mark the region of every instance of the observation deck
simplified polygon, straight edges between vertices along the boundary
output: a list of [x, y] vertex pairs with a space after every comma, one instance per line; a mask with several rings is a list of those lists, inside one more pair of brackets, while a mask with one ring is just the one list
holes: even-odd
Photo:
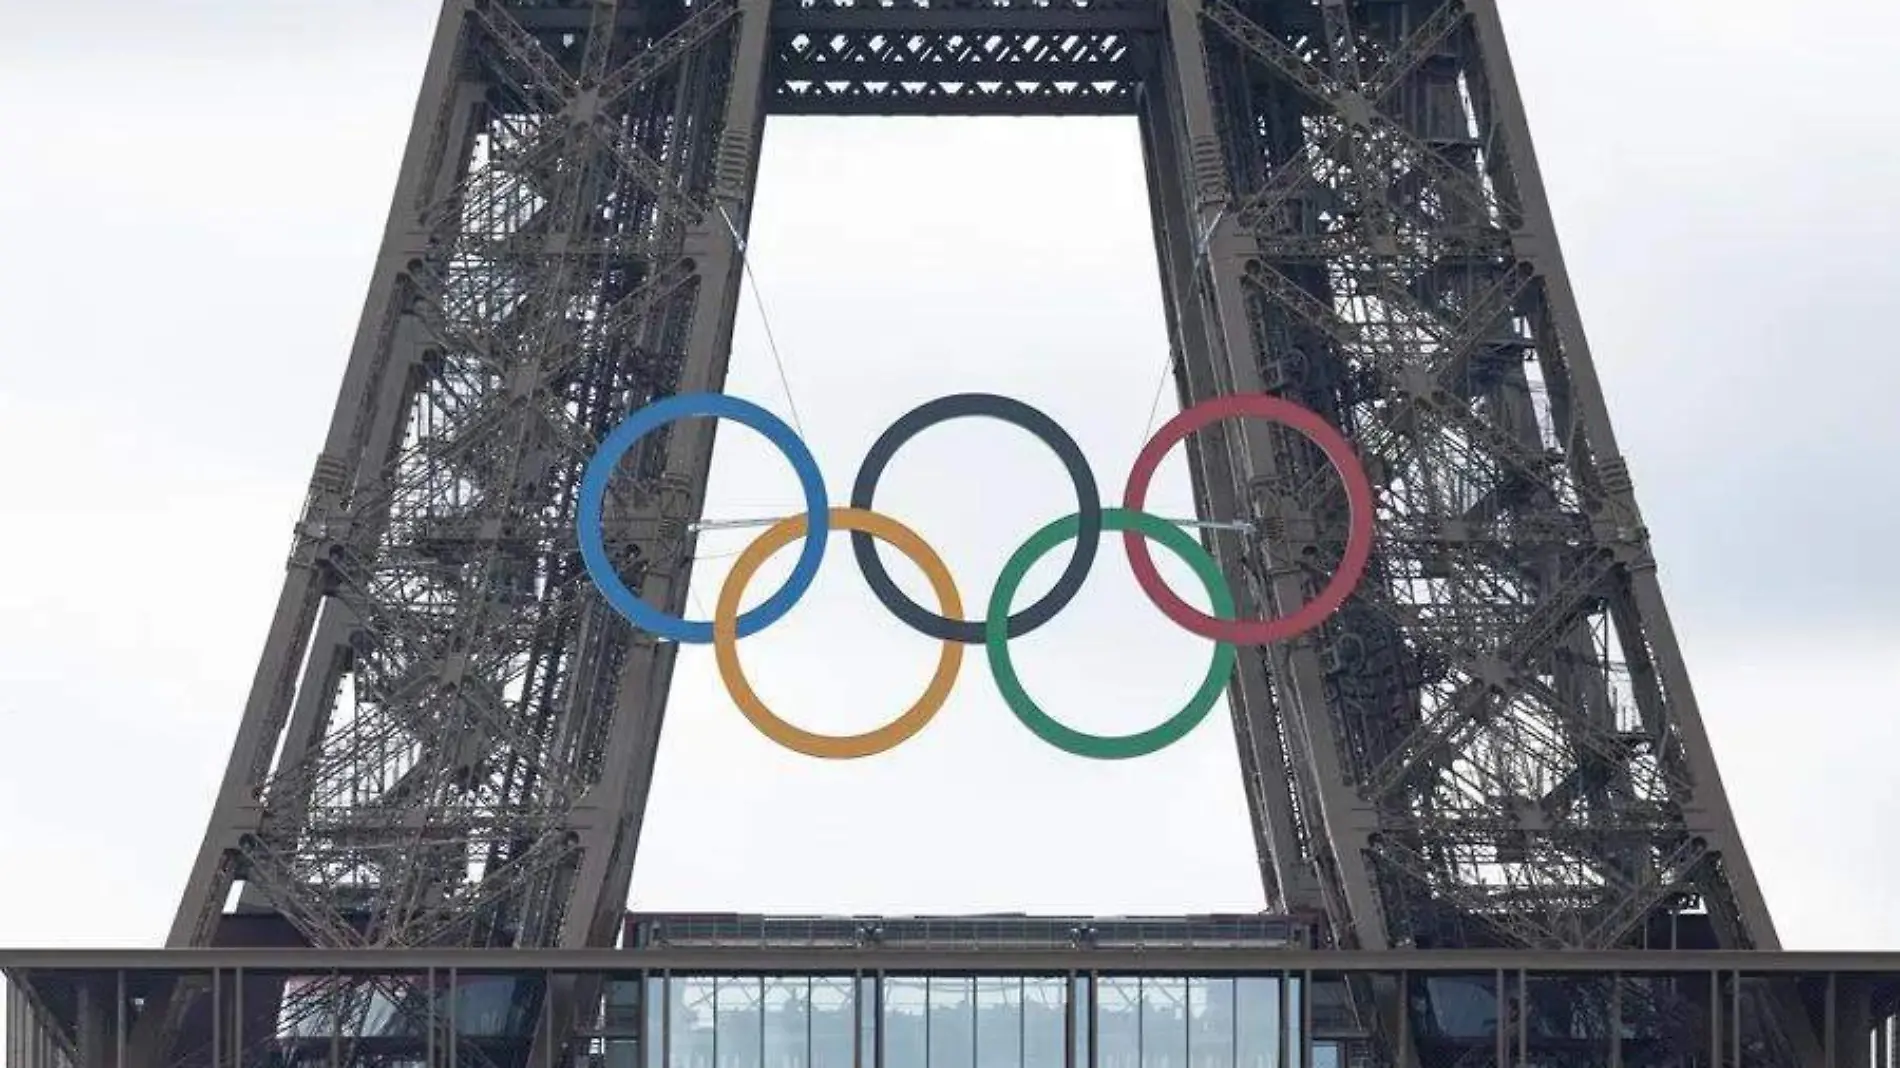
[[[176, 950], [0, 950], [8, 991], [4, 1068], [120, 1068], [129, 1064], [143, 1009], [179, 982], [205, 989], [166, 1064], [183, 1068], [475, 1064], [496, 1068], [529, 1068], [536, 1049], [558, 1049], [561, 1068], [1338, 1068], [1390, 1058], [1424, 1068], [1515, 1064], [1581, 1068], [1764, 1063], [1751, 1041], [1761, 989], [1792, 990], [1815, 1016], [1827, 1066], [1894, 1068], [1900, 954], [1475, 950], [1347, 952], [1311, 948], [1304, 925], [1286, 917], [776, 917], [698, 914], [629, 915], [622, 948], [588, 950], [219, 948]], [[1377, 1018], [1356, 1017], [1352, 1005], [1376, 1006]]]

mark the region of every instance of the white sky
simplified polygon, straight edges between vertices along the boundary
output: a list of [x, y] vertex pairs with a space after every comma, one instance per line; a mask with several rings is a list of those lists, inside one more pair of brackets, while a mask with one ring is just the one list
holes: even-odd
[[[0, 698], [0, 945], [159, 945], [198, 841], [277, 590], [294, 517], [348, 351], [434, 18], [433, 0], [0, 2], [0, 96], [11, 100], [0, 150]], [[1570, 266], [1734, 806], [1787, 944], [1799, 948], [1900, 948], [1891, 841], [1900, 806], [1889, 741], [1900, 667], [1895, 575], [1877, 557], [1900, 532], [1891, 468], [1900, 448], [1891, 318], [1900, 249], [1900, 111], [1889, 89], [1900, 10], [1873, 0], [1817, 2], [1795, 25], [1767, 0], [1512, 0], [1506, 16]], [[1004, 391], [1045, 407], [1077, 436], [1112, 494], [1139, 442], [1165, 349], [1155, 267], [1132, 122], [778, 120], [767, 137], [752, 254], [804, 424], [838, 499], [880, 428], [917, 402], [954, 389]], [[718, 691], [707, 649], [683, 655], [634, 890], [637, 907], [778, 910], [1200, 910], [1259, 906], [1230, 733], [1217, 721], [1157, 758], [1108, 768], [1046, 751], [1007, 717], [976, 654], [940, 722], [896, 754], [844, 768], [783, 755], [752, 733]], [[820, 729], [859, 729], [906, 705], [931, 670], [931, 645], [894, 626], [863, 590], [840, 538], [804, 607], [744, 648], [755, 685], [793, 719]], [[1024, 436], [969, 423], [932, 432], [893, 463], [879, 506], [925, 533], [979, 603], [1005, 556], [1034, 527], [1072, 509], [1061, 470]], [[1018, 650], [1025, 681], [1048, 706], [1109, 731], [1152, 722], [1191, 692], [1207, 653], [1146, 606], [1118, 552], [1106, 551], [1075, 606]], [[740, 431], [722, 435], [709, 515], [792, 511], [796, 486], [767, 446]], [[749, 297], [742, 308], [730, 389], [784, 413], [785, 402]]]

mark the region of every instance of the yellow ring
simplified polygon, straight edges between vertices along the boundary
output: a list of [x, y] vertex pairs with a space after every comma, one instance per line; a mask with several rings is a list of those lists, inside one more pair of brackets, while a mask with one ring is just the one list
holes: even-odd
[[[943, 707], [954, 685], [964, 651], [962, 643], [945, 640], [936, 670], [920, 699], [896, 720], [866, 733], [844, 736], [822, 735], [799, 728], [778, 717], [757, 695], [745, 678], [737, 656], [737, 631], [740, 599], [749, 580], [772, 554], [808, 533], [808, 517], [801, 515], [781, 520], [766, 530], [739, 555], [720, 591], [712, 621], [713, 643], [720, 677], [742, 714], [763, 734], [781, 746], [813, 758], [852, 759], [876, 755], [900, 745], [920, 732]], [[893, 546], [919, 566], [932, 586], [946, 618], [962, 619], [963, 609], [957, 589], [945, 564], [920, 536], [896, 520], [868, 510], [836, 506], [828, 511], [831, 529], [862, 532]]]

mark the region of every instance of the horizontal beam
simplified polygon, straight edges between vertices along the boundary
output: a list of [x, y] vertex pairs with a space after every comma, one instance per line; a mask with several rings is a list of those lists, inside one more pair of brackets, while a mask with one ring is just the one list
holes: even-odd
[[777, 116], [846, 116], [891, 117], [905, 116], [968, 117], [1131, 116], [1138, 112], [1134, 98], [1092, 96], [1075, 100], [1019, 97], [870, 96], [820, 95], [789, 95], [774, 96], [767, 102], [767, 113]]
[[1900, 952], [1600, 951], [1510, 950], [1344, 951], [1203, 948], [1152, 950], [1128, 949], [1023, 950], [933, 949], [658, 949], [350, 949], [0, 949], [0, 968], [12, 972], [59, 971], [201, 971], [394, 973], [452, 969], [487, 972], [671, 972], [693, 974], [847, 974], [861, 972], [976, 974], [1058, 974], [1081, 972], [1170, 975], [1263, 974], [1289, 972], [1408, 973], [1514, 972], [1683, 974], [1688, 973], [1800, 974], [1849, 973], [1900, 979]]
[[1159, 31], [1161, 21], [1159, 4], [1130, 9], [1004, 8], [957, 10], [856, 8], [809, 8], [774, 12], [771, 25], [775, 36], [787, 33], [875, 33], [899, 38], [950, 33], [978, 36], [989, 34], [1035, 33], [1127, 34]]
[[1096, 63], [1052, 63], [1021, 59], [1002, 61], [974, 61], [952, 65], [893, 62], [840, 63], [821, 56], [815, 59], [788, 59], [777, 64], [778, 84], [803, 82], [945, 84], [1018, 83], [1040, 85], [1068, 83], [1132, 83], [1139, 80], [1139, 71], [1128, 61], [1107, 61]]

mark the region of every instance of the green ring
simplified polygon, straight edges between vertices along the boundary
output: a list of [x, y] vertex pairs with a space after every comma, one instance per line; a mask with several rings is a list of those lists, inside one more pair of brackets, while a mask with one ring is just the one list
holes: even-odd
[[[1084, 758], [1111, 760], [1142, 757], [1168, 747], [1192, 732], [1216, 705], [1230, 679], [1237, 657], [1233, 644], [1216, 642], [1213, 660], [1199, 689], [1181, 710], [1160, 725], [1135, 734], [1119, 736], [1093, 735], [1070, 728], [1045, 713], [1025, 691], [1009, 657], [1007, 632], [1012, 600], [1032, 565], [1051, 550], [1077, 536], [1080, 516], [1074, 513], [1037, 531], [1006, 561], [988, 605], [984, 634], [992, 676], [1006, 703], [1023, 724], [1050, 745]], [[1217, 619], [1233, 619], [1235, 614], [1234, 598], [1216, 561], [1197, 540], [1172, 523], [1145, 513], [1117, 508], [1102, 509], [1103, 531], [1133, 531], [1156, 541], [1189, 564], [1207, 590]]]

